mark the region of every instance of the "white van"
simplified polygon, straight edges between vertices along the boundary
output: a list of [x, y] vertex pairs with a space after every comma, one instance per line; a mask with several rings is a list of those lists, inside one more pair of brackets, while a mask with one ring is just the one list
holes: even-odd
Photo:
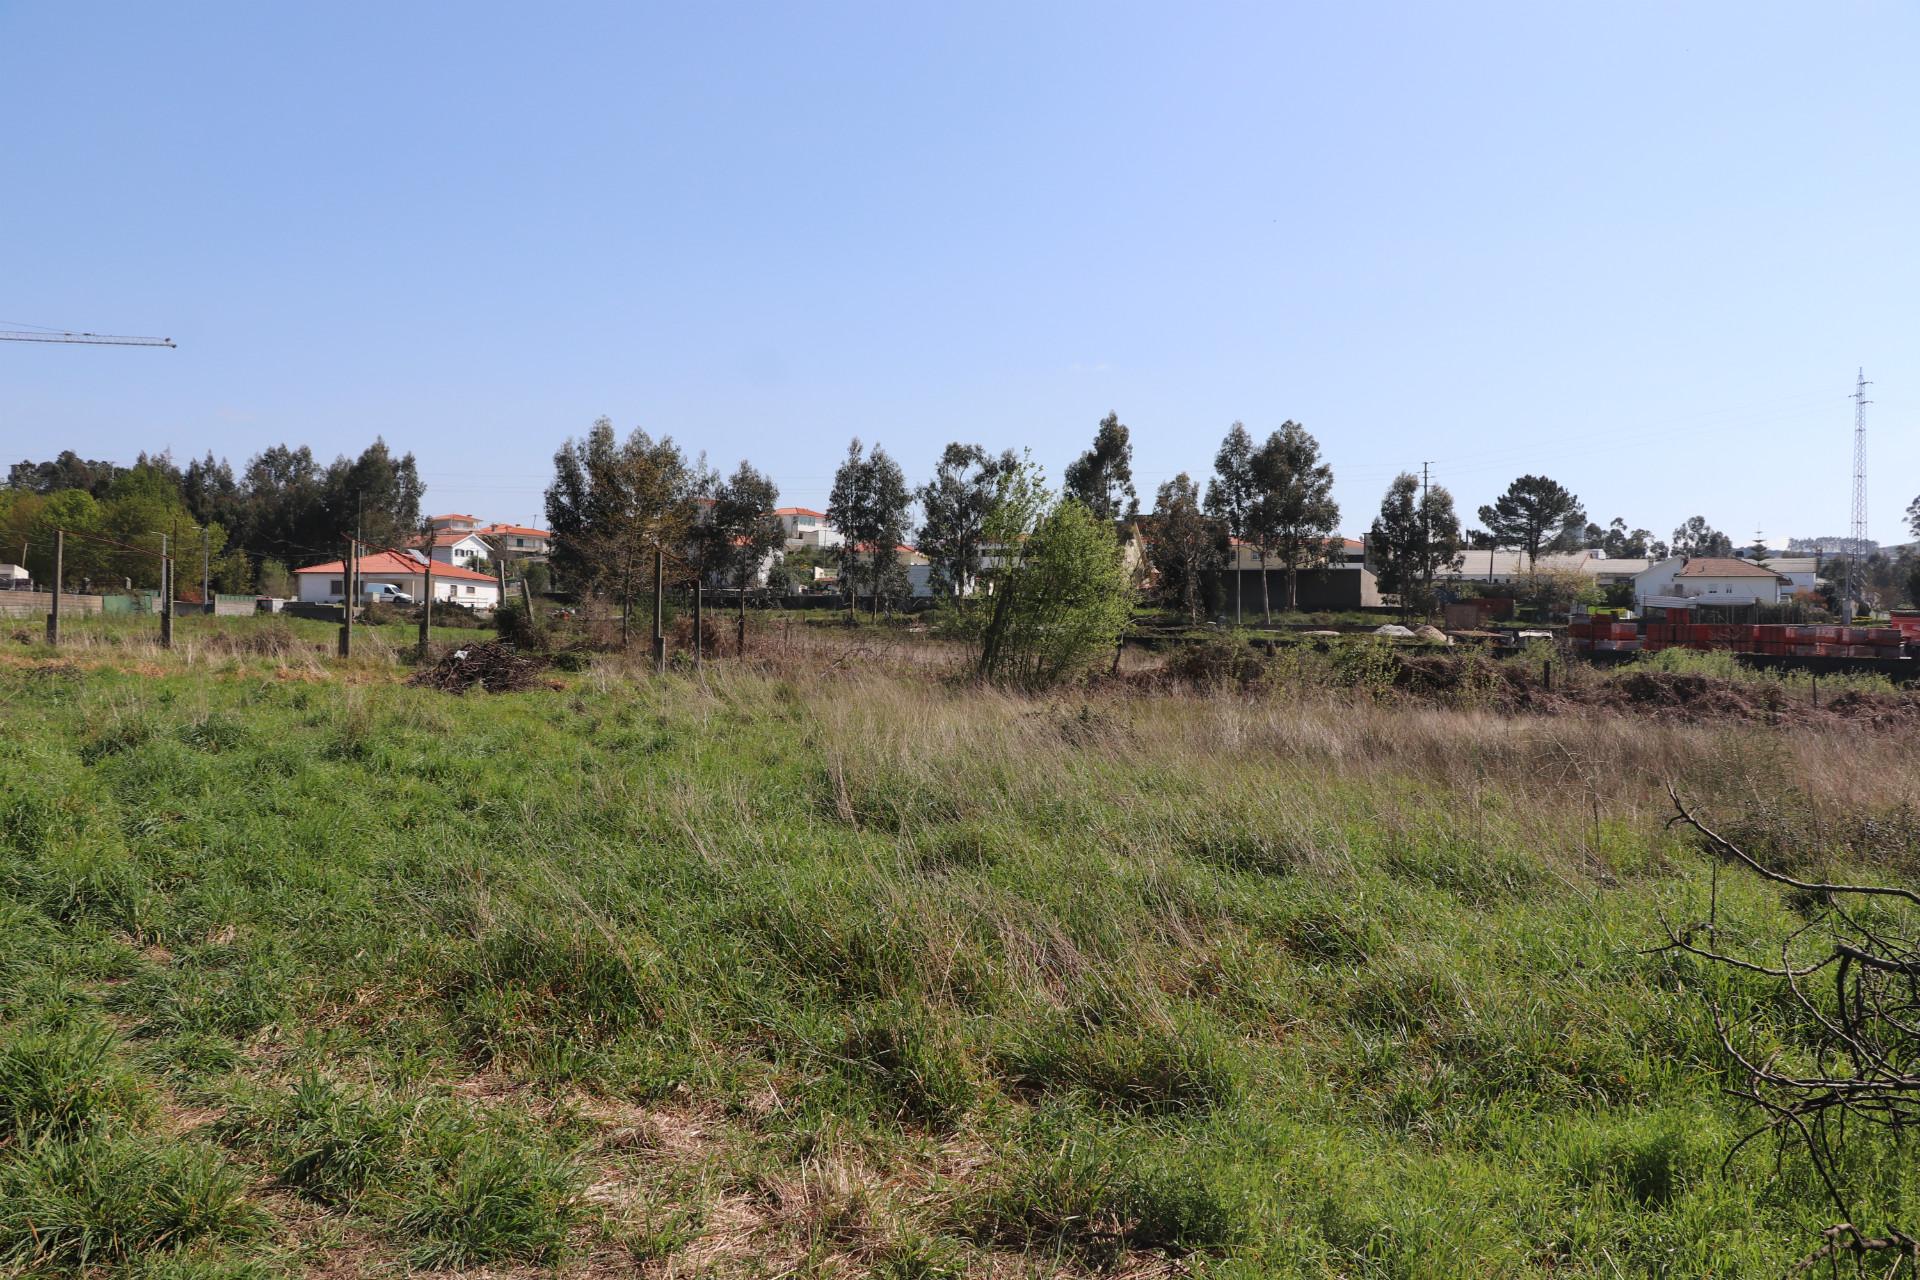
[[412, 596], [390, 583], [368, 583], [361, 588], [361, 604], [413, 605], [415, 602]]

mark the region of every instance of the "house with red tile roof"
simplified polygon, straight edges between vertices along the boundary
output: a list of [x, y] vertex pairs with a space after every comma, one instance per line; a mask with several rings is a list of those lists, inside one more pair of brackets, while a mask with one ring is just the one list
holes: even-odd
[[[356, 565], [362, 587], [388, 583], [417, 600], [424, 596], [427, 570], [424, 556], [418, 552], [386, 551], [361, 555]], [[433, 599], [489, 611], [499, 604], [498, 583], [493, 576], [458, 566], [435, 563], [432, 567]], [[341, 603], [345, 597], [345, 561], [337, 560], [294, 569], [297, 599], [305, 603]]]
[[1674, 608], [1676, 604], [1724, 605], [1773, 604], [1789, 597], [1795, 588], [1792, 578], [1754, 561], [1728, 557], [1693, 557], [1681, 555], [1653, 563], [1633, 578], [1636, 606], [1657, 605]]
[[826, 513], [802, 507], [782, 507], [775, 510], [774, 514], [781, 522], [786, 532], [786, 547], [793, 550], [802, 547], [836, 548], [844, 544], [844, 537], [827, 522]]
[[494, 551], [492, 544], [476, 532], [451, 529], [432, 532], [430, 543], [423, 542], [422, 546], [436, 563], [460, 567], [478, 569], [479, 564], [492, 558]]
[[486, 539], [502, 555], [510, 559], [544, 558], [551, 553], [551, 535], [548, 531], [536, 528], [503, 523], [496, 523], [481, 527], [475, 531], [481, 537]]

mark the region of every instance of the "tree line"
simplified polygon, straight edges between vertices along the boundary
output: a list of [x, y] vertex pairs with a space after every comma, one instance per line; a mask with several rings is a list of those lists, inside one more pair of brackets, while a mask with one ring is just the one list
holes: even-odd
[[307, 446], [274, 445], [251, 458], [240, 471], [210, 453], [181, 467], [167, 452], [140, 454], [132, 466], [82, 458], [68, 450], [45, 462], [13, 463], [0, 496], [0, 556], [17, 553], [37, 581], [51, 579], [55, 529], [68, 531], [64, 566], [68, 582], [153, 589], [159, 585], [161, 534], [180, 552], [178, 576], [183, 588], [200, 580], [187, 566], [205, 548], [211, 582], [217, 591], [291, 594], [289, 567], [344, 554], [344, 538], [357, 530], [370, 546], [399, 546], [420, 529], [423, 486], [412, 453], [397, 456], [379, 438], [357, 455], [321, 464]]
[[[1008, 451], [995, 455], [974, 444], [948, 445], [931, 480], [915, 489], [885, 448], [853, 439], [836, 470], [826, 516], [843, 541], [834, 552], [850, 612], [864, 599], [872, 612], [908, 594], [902, 554], [916, 502], [925, 514], [917, 534], [943, 607], [941, 626], [976, 645], [981, 676], [1035, 687], [1066, 678], [1113, 650], [1130, 614], [1133, 591], [1123, 571], [1113, 512], [1129, 501], [1123, 446], [1115, 467], [1076, 468], [1065, 492], [1053, 493], [1031, 458]], [[622, 439], [603, 417], [582, 438], [566, 440], [557, 451], [546, 501], [556, 575], [571, 589], [613, 598], [630, 620], [634, 598], [673, 582], [718, 577], [746, 591], [785, 545], [777, 485], [746, 461], [724, 477], [701, 456], [689, 458], [672, 439], [635, 429]]]
[[[158, 549], [158, 534], [205, 540], [218, 589], [285, 591], [286, 567], [338, 555], [343, 537], [357, 528], [369, 545], [398, 545], [418, 530], [424, 489], [412, 453], [396, 457], [379, 438], [357, 455], [322, 465], [307, 446], [277, 445], [254, 455], [240, 471], [210, 453], [181, 467], [167, 454], [142, 454], [131, 468], [63, 453], [50, 461], [15, 463], [0, 499], [0, 551], [15, 548], [38, 578], [51, 572], [51, 530], [59, 527], [104, 540], [69, 549], [68, 575], [157, 583], [157, 561], [113, 546]], [[1131, 429], [1111, 412], [1097, 424], [1090, 446], [1066, 467], [1059, 495], [1126, 536], [1144, 532], [1143, 553], [1164, 602], [1198, 618], [1208, 585], [1227, 566], [1255, 566], [1261, 611], [1270, 621], [1269, 571], [1283, 580], [1282, 607], [1297, 607], [1299, 574], [1343, 559], [1331, 468], [1312, 434], [1291, 419], [1261, 440], [1235, 421], [1220, 442], [1204, 487], [1185, 471], [1158, 487], [1145, 513], [1133, 481]], [[745, 461], [725, 477], [666, 438], [635, 430], [622, 440], [604, 417], [558, 451], [546, 501], [557, 579], [571, 587], [629, 595], [650, 583], [653, 547], [671, 548], [676, 575], [692, 572], [745, 586], [782, 546], [775, 482]], [[900, 548], [911, 539], [930, 562], [930, 588], [942, 600], [976, 593], [992, 548], [985, 529], [995, 496], [1026, 464], [1023, 455], [970, 442], [948, 443], [927, 482], [913, 487], [885, 448], [854, 440], [836, 471], [826, 517], [847, 541], [832, 557], [849, 594], [876, 608], [907, 593]], [[1516, 550], [1532, 565], [1542, 555], [1593, 547], [1614, 558], [1732, 554], [1733, 540], [1693, 515], [1664, 540], [1617, 517], [1605, 526], [1590, 521], [1578, 497], [1551, 477], [1524, 474], [1478, 511], [1479, 527], [1464, 528], [1447, 489], [1408, 472], [1391, 481], [1369, 528], [1367, 553], [1383, 588], [1420, 607], [1431, 603], [1434, 581], [1474, 548]], [[1909, 514], [1920, 537], [1920, 504]]]

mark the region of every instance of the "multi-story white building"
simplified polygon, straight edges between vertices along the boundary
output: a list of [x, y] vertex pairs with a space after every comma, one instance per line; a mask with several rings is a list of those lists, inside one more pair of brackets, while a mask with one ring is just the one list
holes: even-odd
[[844, 537], [828, 523], [825, 513], [802, 507], [784, 507], [776, 509], [775, 516], [780, 519], [786, 532], [786, 547], [793, 550], [802, 547], [837, 548], [844, 544]]
[[437, 530], [433, 533], [429, 553], [436, 563], [469, 568], [492, 557], [494, 548], [476, 533], [457, 530]]
[[551, 552], [551, 533], [540, 529], [501, 523], [479, 527], [476, 534], [486, 539], [508, 559], [545, 558]]

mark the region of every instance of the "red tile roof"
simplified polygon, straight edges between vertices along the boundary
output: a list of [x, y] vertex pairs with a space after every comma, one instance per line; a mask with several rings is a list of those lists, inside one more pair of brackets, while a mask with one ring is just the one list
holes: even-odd
[[1778, 578], [1784, 577], [1775, 571], [1749, 561], [1728, 557], [1692, 557], [1676, 572], [1675, 577], [1757, 577]]
[[450, 546], [476, 536], [475, 531], [450, 530], [441, 530], [434, 533], [433, 546]]
[[529, 527], [500, 524], [493, 524], [475, 531], [483, 535], [498, 535], [503, 534], [546, 539], [551, 536], [547, 531]]
[[802, 507], [784, 507], [775, 509], [774, 515], [779, 516], [809, 516], [824, 519], [825, 513], [815, 510]]
[[[419, 560], [399, 552], [386, 551], [364, 555], [358, 561], [358, 572], [362, 574], [397, 576], [423, 574], [426, 570]], [[438, 578], [496, 582], [494, 576], [437, 562], [433, 566], [433, 577]], [[341, 574], [344, 570], [344, 561], [333, 561], [295, 569], [295, 574]]]

